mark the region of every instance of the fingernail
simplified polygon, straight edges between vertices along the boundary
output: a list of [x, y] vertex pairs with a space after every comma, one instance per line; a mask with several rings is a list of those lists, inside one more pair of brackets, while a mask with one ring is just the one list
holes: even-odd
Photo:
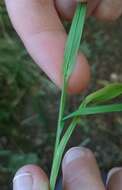
[[64, 157], [62, 165], [64, 166], [62, 167], [66, 167], [66, 165], [67, 165], [71, 162], [77, 159], [81, 158], [86, 154], [87, 150], [86, 148], [80, 147], [74, 147], [72, 148], [68, 151], [67, 152]]
[[112, 176], [120, 172], [121, 170], [122, 172], [122, 167], [118, 167], [111, 169], [109, 173], [108, 174], [106, 183], [107, 185], [109, 181]]
[[13, 190], [32, 190], [33, 183], [33, 179], [31, 173], [30, 173], [26, 172], [28, 173], [24, 173], [16, 175], [13, 180]]

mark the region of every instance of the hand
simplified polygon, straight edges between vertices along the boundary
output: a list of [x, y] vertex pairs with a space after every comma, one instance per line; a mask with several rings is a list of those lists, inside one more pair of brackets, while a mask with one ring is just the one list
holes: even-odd
[[[65, 43], [67, 36], [63, 26], [59, 18], [58, 13], [63, 16], [67, 19], [71, 19], [74, 11], [75, 7], [77, 1], [87, 1], [85, 0], [27, 0], [5, 0], [10, 17], [12, 21], [13, 25], [21, 38], [25, 46], [32, 57], [35, 61], [54, 82], [60, 87], [62, 83], [62, 68], [63, 58]], [[89, 9], [88, 13], [93, 14], [100, 19], [113, 20], [117, 18], [121, 15], [122, 11], [122, 0], [88, 0]], [[69, 81], [69, 89], [68, 89], [70, 93], [77, 93], [84, 89], [87, 85], [89, 81], [90, 77], [90, 70], [86, 59], [83, 54], [79, 54], [76, 66], [74, 71]], [[54, 6], [54, 1], [55, 3], [56, 6]]]
[[[97, 164], [93, 154], [92, 154], [90, 150], [83, 148], [76, 147], [69, 150], [64, 157], [63, 162], [62, 168], [63, 172], [63, 189], [66, 190], [82, 190], [80, 189], [87, 190], [105, 190], [106, 188], [109, 190], [121, 190], [122, 188], [122, 168], [115, 168], [110, 171], [108, 175], [107, 183], [107, 187], [105, 188], [103, 184]], [[43, 170], [36, 166], [30, 165], [29, 165], [22, 168], [17, 172], [13, 181], [13, 190], [48, 190], [49, 188], [49, 182], [47, 177]]]

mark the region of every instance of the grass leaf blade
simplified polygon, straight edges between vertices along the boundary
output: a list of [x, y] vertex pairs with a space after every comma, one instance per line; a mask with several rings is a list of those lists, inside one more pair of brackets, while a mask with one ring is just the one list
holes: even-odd
[[62, 140], [61, 138], [61, 134], [64, 126], [63, 119], [64, 114], [65, 106], [67, 91], [67, 87], [69, 78], [73, 70], [75, 64], [80, 44], [81, 37], [82, 37], [85, 19], [86, 15], [87, 3], [78, 3], [76, 10], [71, 27], [66, 44], [64, 55], [63, 74], [64, 75], [63, 80], [62, 94], [61, 97], [59, 115], [57, 131], [55, 147], [53, 163], [51, 172], [50, 183], [50, 189], [53, 190], [54, 190], [58, 173], [64, 149], [74, 129], [77, 122], [77, 120], [74, 120], [67, 131], [66, 134]]
[[51, 189], [54, 189], [56, 181], [57, 176], [58, 176], [60, 165], [62, 159], [63, 153], [68, 142], [76, 126], [77, 122], [74, 120], [70, 125], [66, 131], [63, 137], [62, 138], [62, 139], [57, 149], [55, 156], [55, 162], [53, 162], [52, 170], [53, 174], [52, 172], [50, 180], [51, 182]]
[[64, 69], [64, 77], [66, 80], [66, 82], [69, 78], [73, 70], [74, 66], [75, 62], [76, 64], [76, 59], [80, 44], [80, 42], [83, 32], [84, 24], [86, 16], [87, 3], [78, 3], [77, 7], [73, 20], [70, 31], [68, 37], [65, 49], [64, 58], [63, 71]]
[[74, 112], [71, 114], [65, 117], [64, 120], [74, 117], [77, 117], [87, 115], [101, 114], [108, 113], [117, 112], [121, 112], [122, 110], [122, 104], [113, 104], [111, 105], [103, 105], [94, 107], [90, 107], [82, 108], [75, 112]]
[[83, 102], [84, 107], [89, 104], [91, 103], [96, 104], [105, 102], [113, 99], [121, 95], [122, 93], [122, 83], [116, 83], [108, 85], [107, 86], [87, 96]]

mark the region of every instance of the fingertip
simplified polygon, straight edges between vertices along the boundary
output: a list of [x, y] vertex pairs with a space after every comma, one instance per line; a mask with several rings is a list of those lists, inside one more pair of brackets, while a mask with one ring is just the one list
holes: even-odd
[[122, 12], [122, 1], [114, 1], [108, 0], [105, 0], [101, 1], [97, 7], [94, 12], [94, 16], [96, 16], [99, 20], [110, 21], [114, 21], [121, 16]]
[[38, 166], [31, 164], [27, 165], [26, 165], [22, 167], [16, 172], [15, 176], [26, 172], [28, 171], [29, 172], [33, 174], [31, 175], [38, 176], [40, 177], [41, 175], [41, 178], [45, 179], [43, 180], [48, 180], [48, 179], [44, 171]]
[[120, 171], [122, 176], [122, 167], [114, 167], [116, 168], [112, 168], [109, 172], [107, 177], [107, 181], [106, 184], [108, 184], [111, 179], [117, 174], [119, 174]]
[[78, 147], [73, 147], [68, 150], [65, 154], [62, 162], [62, 169], [65, 170], [67, 168], [70, 163], [75, 162], [79, 159], [82, 160], [89, 160], [93, 157], [93, 153], [88, 149], [83, 147], [78, 146], [80, 147], [76, 146]]
[[100, 189], [103, 190], [103, 184], [100, 177], [100, 173], [98, 167], [96, 163], [96, 160], [93, 154], [89, 149], [82, 147], [72, 147], [65, 155], [62, 163], [63, 179], [63, 186], [65, 190], [71, 190], [75, 189], [78, 190], [80, 186], [80, 188], [86, 190], [90, 189], [92, 186], [94, 190]]
[[48, 179], [46, 175], [42, 169], [37, 166], [33, 165], [27, 165], [21, 168], [17, 171], [13, 180], [13, 189], [16, 190], [31, 190], [29, 189], [33, 190], [35, 189], [39, 190], [41, 188], [43, 190], [48, 190], [49, 184]]
[[108, 190], [121, 190], [122, 188], [122, 167], [116, 167], [112, 169], [111, 169], [108, 174], [107, 178], [107, 182], [106, 185]]
[[71, 20], [75, 12], [75, 10], [78, 2], [79, 3], [88, 3], [88, 10], [87, 14], [88, 16], [91, 15], [94, 10], [94, 8], [95, 10], [98, 4], [99, 4], [100, 0], [93, 0], [95, 1], [87, 0], [56, 0], [56, 4], [57, 10], [61, 16], [62, 17], [66, 19], [67, 20]]
[[90, 79], [90, 68], [88, 64], [88, 62], [84, 55], [83, 54], [79, 54], [78, 57], [76, 65], [74, 71], [71, 76], [69, 82], [68, 90], [69, 94], [77, 94], [79, 93], [85, 89], [86, 89], [89, 83]]
[[76, 8], [77, 0], [56, 0], [56, 6], [58, 11], [61, 16], [62, 17], [66, 19], [67, 20], [71, 20], [74, 14], [75, 8]]

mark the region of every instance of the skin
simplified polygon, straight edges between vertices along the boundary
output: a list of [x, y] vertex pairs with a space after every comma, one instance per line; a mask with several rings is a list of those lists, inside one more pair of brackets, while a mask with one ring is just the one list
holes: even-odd
[[[101, 178], [99, 169], [95, 158], [93, 154], [90, 150], [84, 148], [74, 147], [67, 152], [64, 157], [62, 166], [63, 180], [63, 190], [82, 190], [80, 189], [87, 190], [106, 190], [104, 189], [111, 190], [121, 190], [122, 188], [122, 168], [115, 168], [110, 171], [108, 175], [108, 178], [106, 188], [104, 185]], [[22, 168], [16, 173], [13, 185], [13, 190], [48, 190], [49, 188], [49, 183], [48, 179], [46, 175], [42, 169], [36, 166], [32, 165], [27, 165]], [[27, 173], [31, 174], [31, 177], [32, 181], [31, 186], [28, 187], [28, 179], [26, 175]], [[79, 153], [77, 150], [80, 150], [80, 155]], [[22, 188], [25, 187], [27, 188]]]
[[[54, 0], [56, 1], [50, 0], [15, 0], [17, 1], [9, 0], [5, 0], [8, 11], [12, 22], [15, 29], [19, 35], [28, 51], [32, 57], [35, 61], [48, 76], [49, 78], [61, 88], [62, 82], [62, 67], [64, 50], [65, 44], [67, 37], [65, 30], [61, 22], [60, 17], [64, 17], [64, 18], [69, 20], [72, 18], [76, 5], [77, 1], [86, 1], [84, 0]], [[120, 16], [122, 12], [122, 0], [88, 0], [88, 14], [91, 15], [91, 14], [102, 20], [114, 20]], [[90, 69], [88, 65], [87, 60], [84, 55], [80, 53], [77, 59], [76, 66], [72, 75], [69, 81], [69, 86], [68, 91], [71, 93], [78, 93], [87, 87], [90, 79]]]
[[[8, 11], [9, 14], [14, 27], [24, 44], [30, 54], [35, 61], [48, 76], [51, 80], [55, 82], [60, 88], [62, 84], [62, 67], [64, 50], [65, 44], [67, 37], [65, 30], [61, 22], [60, 17], [71, 20], [76, 6], [76, 2], [81, 0], [55, 0], [55, 2], [52, 0], [5, 0]], [[66, 164], [63, 160], [63, 186], [65, 190], [79, 190], [79, 188], [85, 190], [105, 190], [96, 161], [93, 154], [88, 150], [85, 149], [80, 152], [82, 152], [82, 156], [73, 160]], [[92, 15], [96, 17], [101, 20], [112, 21], [116, 20], [122, 13], [122, 0], [88, 0], [88, 15]], [[90, 70], [86, 59], [81, 52], [78, 56], [76, 66], [72, 75], [69, 81], [69, 85], [68, 90], [71, 93], [78, 93], [82, 90], [86, 88], [89, 82], [90, 78]], [[33, 181], [31, 188], [31, 190], [47, 190], [49, 182], [47, 177], [43, 170], [36, 166], [29, 165], [23, 167], [17, 172], [15, 177], [19, 175], [19, 177], [14, 180], [14, 190], [23, 190], [23, 188], [27, 186], [27, 182], [25, 179], [24, 183], [18, 186], [17, 181], [27, 172], [30, 174]], [[110, 174], [107, 181], [107, 190], [122, 190], [122, 168], [114, 168]], [[67, 155], [68, 155], [72, 152], [68, 151], [65, 156], [64, 160], [66, 160]]]

